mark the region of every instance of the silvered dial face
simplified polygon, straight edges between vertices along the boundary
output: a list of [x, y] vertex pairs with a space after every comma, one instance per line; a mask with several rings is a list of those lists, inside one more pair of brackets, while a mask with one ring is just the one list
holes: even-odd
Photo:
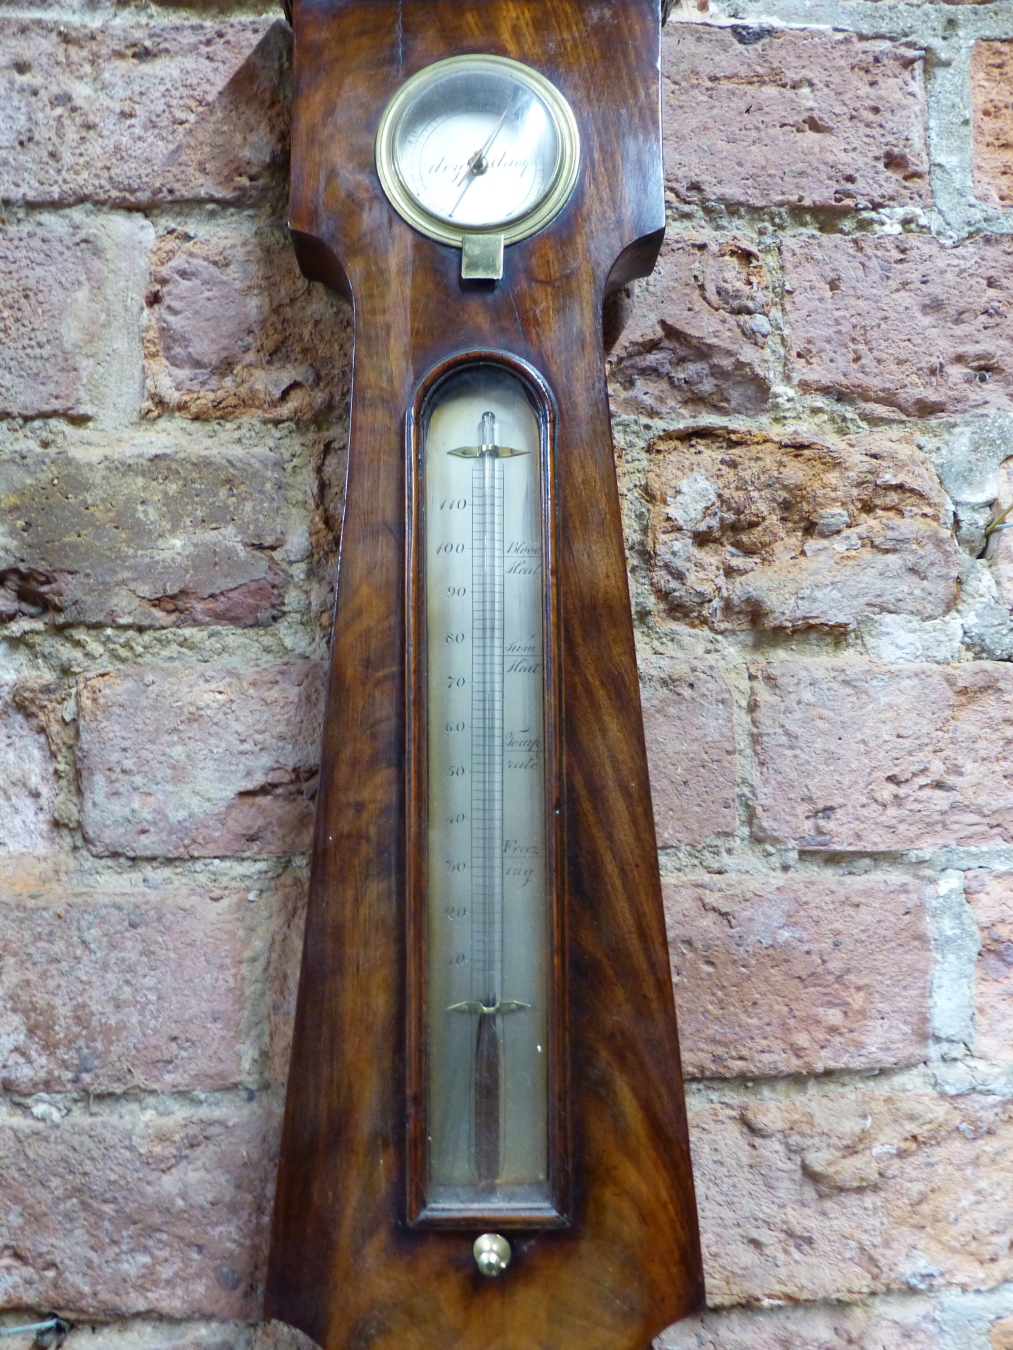
[[559, 166], [560, 140], [553, 117], [542, 98], [528, 83], [499, 70], [463, 70], [448, 73], [424, 90], [407, 108], [396, 140], [397, 165], [409, 191], [428, 212], [453, 225], [487, 228], [515, 220], [531, 209], [551, 186]]
[[452, 243], [468, 232], [503, 232], [508, 242], [539, 230], [565, 203], [577, 177], [580, 139], [572, 112], [558, 90], [536, 71], [507, 58], [479, 55], [442, 61], [418, 73], [394, 97], [380, 126], [376, 161], [385, 190], [401, 214], [423, 232]]

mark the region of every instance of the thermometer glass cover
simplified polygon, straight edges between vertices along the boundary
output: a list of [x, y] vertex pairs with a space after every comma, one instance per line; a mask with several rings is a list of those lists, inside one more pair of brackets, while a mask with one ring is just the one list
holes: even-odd
[[552, 986], [555, 876], [553, 717], [546, 712], [553, 666], [547, 591], [543, 443], [541, 419], [518, 378], [493, 365], [463, 367], [440, 386], [424, 419], [419, 484], [422, 493], [420, 642], [424, 764], [411, 812], [421, 822], [419, 894], [426, 919], [419, 939], [426, 952], [418, 986], [427, 992], [419, 1020], [424, 1053], [425, 1153], [418, 1182], [425, 1221], [481, 1216], [483, 1222], [558, 1224], [550, 1140], [557, 1080], [553, 1065], [558, 1016]]

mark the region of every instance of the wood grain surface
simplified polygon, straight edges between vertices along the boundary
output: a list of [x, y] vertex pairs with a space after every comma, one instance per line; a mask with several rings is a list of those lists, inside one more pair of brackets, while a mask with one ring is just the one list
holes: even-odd
[[[663, 1326], [701, 1305], [702, 1276], [602, 351], [601, 314], [606, 291], [653, 266], [664, 225], [659, 119], [659, 0], [296, 0], [291, 224], [303, 270], [348, 295], [354, 303], [355, 343], [348, 475], [309, 909], [277, 1191], [266, 1310], [331, 1350], [642, 1350]], [[449, 357], [479, 349], [507, 350], [539, 371], [555, 397], [560, 641], [566, 1028], [571, 1209], [565, 1230], [513, 1234], [514, 1262], [499, 1280], [479, 1276], [470, 1249], [475, 1232], [418, 1231], [406, 1225], [406, 776], [408, 724], [406, 419], [423, 376]], [[376, 177], [373, 140], [385, 104], [404, 79], [435, 60], [464, 52], [492, 52], [527, 62], [555, 82], [576, 112], [582, 143], [582, 172], [568, 205], [545, 231], [506, 250], [504, 280], [495, 286], [460, 281], [460, 252], [417, 235], [389, 206]]]

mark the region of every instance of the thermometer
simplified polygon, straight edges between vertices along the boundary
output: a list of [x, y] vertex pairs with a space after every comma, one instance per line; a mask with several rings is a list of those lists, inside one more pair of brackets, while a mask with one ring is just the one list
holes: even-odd
[[481, 1203], [484, 1210], [547, 1200], [547, 949], [550, 939], [547, 891], [545, 704], [546, 659], [543, 638], [545, 595], [541, 509], [541, 439], [538, 421], [521, 385], [506, 372], [480, 367], [456, 376], [437, 396], [425, 428], [422, 473], [425, 481], [424, 550], [427, 783], [427, 1107], [428, 1129], [427, 1207]]

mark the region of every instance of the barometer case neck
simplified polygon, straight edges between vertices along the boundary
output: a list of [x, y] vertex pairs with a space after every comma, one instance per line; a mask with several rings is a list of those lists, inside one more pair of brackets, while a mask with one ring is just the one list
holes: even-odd
[[[702, 1306], [703, 1286], [667, 945], [662, 908], [601, 333], [604, 297], [654, 266], [665, 225], [660, 138], [660, 0], [295, 0], [290, 224], [302, 269], [353, 301], [355, 341], [347, 480], [307, 926], [275, 1207], [265, 1312], [303, 1330], [325, 1350], [644, 1350], [663, 1327]], [[555, 978], [565, 994], [560, 1035], [565, 1101], [557, 1153], [568, 1160], [562, 1227], [507, 1234], [514, 1254], [495, 1280], [479, 1274], [471, 1246], [488, 1228], [420, 1230], [410, 1226], [405, 1157], [413, 1145], [409, 1031], [413, 963], [408, 949], [410, 691], [421, 654], [409, 642], [408, 603], [418, 580], [418, 544], [409, 531], [410, 477], [426, 383], [469, 360], [535, 373], [552, 398], [555, 615], [551, 632], [561, 764], [557, 812], [564, 899]], [[462, 282], [460, 250], [417, 233], [392, 207], [377, 178], [374, 143], [384, 109], [409, 76], [450, 55], [492, 52], [528, 64], [551, 81], [572, 107], [580, 132], [581, 171], [567, 202], [547, 228], [506, 248], [501, 282]]]

